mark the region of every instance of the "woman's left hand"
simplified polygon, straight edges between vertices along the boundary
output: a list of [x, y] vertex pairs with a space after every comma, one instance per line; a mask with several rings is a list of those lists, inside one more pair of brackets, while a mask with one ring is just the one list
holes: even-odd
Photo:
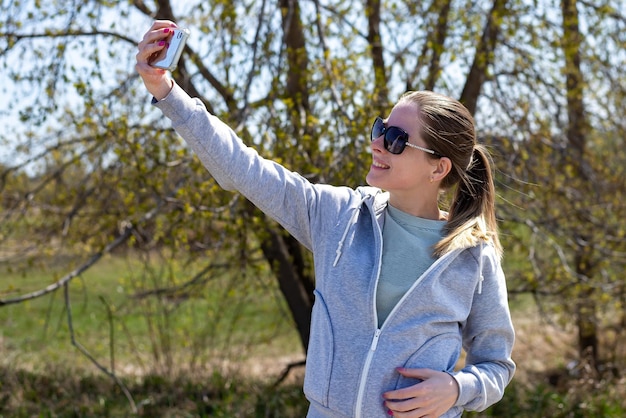
[[385, 405], [394, 417], [436, 418], [442, 415], [454, 405], [459, 395], [459, 388], [457, 382], [450, 374], [430, 369], [411, 369], [397, 368], [398, 373], [406, 377], [419, 379], [423, 381], [412, 386], [384, 393]]

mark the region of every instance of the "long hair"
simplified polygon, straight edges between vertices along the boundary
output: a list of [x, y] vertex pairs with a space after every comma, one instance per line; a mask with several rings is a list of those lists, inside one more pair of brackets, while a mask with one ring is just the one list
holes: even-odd
[[440, 256], [455, 249], [473, 247], [483, 242], [492, 243], [500, 256], [502, 249], [499, 239], [495, 211], [495, 189], [491, 167], [492, 163], [490, 154], [483, 145], [477, 144], [473, 117], [459, 101], [446, 96], [428, 91], [406, 92], [398, 102], [410, 102], [418, 105], [418, 118], [421, 129], [420, 135], [430, 149], [434, 150], [441, 156], [449, 158], [452, 164], [451, 170], [441, 183], [442, 190], [450, 190], [455, 188], [449, 211], [448, 220], [444, 229], [444, 237], [436, 245], [434, 251], [436, 256]]

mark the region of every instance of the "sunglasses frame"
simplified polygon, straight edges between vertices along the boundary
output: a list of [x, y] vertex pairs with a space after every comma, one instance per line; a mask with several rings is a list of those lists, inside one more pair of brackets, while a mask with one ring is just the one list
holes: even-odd
[[[409, 137], [408, 133], [401, 128], [394, 126], [386, 126], [382, 118], [377, 116], [371, 128], [370, 139], [372, 142], [379, 137], [383, 135], [384, 148], [392, 154], [397, 155], [401, 154], [405, 150], [406, 146], [428, 153], [440, 158], [442, 157], [439, 153], [431, 149], [425, 148], [408, 142]], [[379, 134], [375, 136], [374, 129], [378, 126], [376, 125], [381, 123], [382, 127]], [[399, 140], [401, 144], [398, 152], [393, 152], [394, 145]], [[394, 135], [394, 133], [397, 133], [394, 138], [388, 136]]]

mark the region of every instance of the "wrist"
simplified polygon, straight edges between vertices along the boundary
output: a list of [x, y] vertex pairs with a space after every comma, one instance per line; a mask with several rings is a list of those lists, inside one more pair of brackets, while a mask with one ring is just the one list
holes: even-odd
[[160, 83], [152, 89], [151, 93], [156, 100], [159, 101], [167, 97], [173, 88], [174, 84], [173, 80], [167, 77], [165, 77], [163, 82]]

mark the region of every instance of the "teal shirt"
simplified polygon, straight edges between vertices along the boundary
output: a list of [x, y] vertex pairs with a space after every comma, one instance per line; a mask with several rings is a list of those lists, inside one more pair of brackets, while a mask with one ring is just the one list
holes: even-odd
[[433, 256], [433, 246], [443, 237], [443, 227], [447, 221], [431, 220], [413, 216], [388, 205], [383, 230], [383, 249], [382, 266], [377, 289], [376, 302], [379, 328], [397, 303], [411, 286], [431, 265], [436, 260]]

